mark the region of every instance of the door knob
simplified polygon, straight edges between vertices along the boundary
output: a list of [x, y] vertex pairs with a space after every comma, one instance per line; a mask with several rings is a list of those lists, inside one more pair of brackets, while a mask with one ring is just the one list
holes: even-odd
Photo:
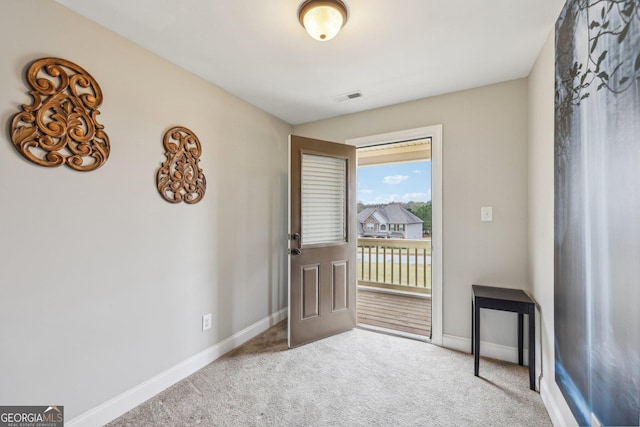
[[293, 248], [295, 249], [291, 249], [291, 254], [294, 255], [299, 255], [301, 254], [301, 250], [297, 248]]

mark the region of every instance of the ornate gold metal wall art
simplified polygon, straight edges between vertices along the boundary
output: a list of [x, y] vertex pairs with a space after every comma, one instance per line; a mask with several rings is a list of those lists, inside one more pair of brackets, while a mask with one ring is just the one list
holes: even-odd
[[185, 127], [173, 127], [166, 132], [163, 139], [166, 160], [161, 165], [156, 174], [156, 179], [158, 191], [164, 199], [172, 203], [178, 203], [182, 201], [189, 204], [197, 203], [203, 198], [206, 188], [206, 180], [202, 170], [199, 166], [199, 160], [202, 151], [200, 142], [194, 133]]
[[31, 89], [30, 94], [33, 99], [32, 105], [23, 104], [21, 112], [14, 116], [11, 125], [11, 135], [14, 146], [27, 159], [41, 166], [53, 167], [65, 164], [76, 171], [89, 171], [97, 169], [107, 160], [110, 150], [108, 135], [103, 130], [104, 126], [97, 122], [98, 109], [103, 99], [101, 90], [94, 78], [81, 67], [67, 60], [56, 58], [43, 58], [33, 62], [28, 69], [26, 77]]

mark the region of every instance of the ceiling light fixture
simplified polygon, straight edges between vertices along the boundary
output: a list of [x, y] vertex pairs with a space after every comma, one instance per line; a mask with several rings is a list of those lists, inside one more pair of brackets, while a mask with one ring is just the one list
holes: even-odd
[[339, 0], [306, 0], [300, 6], [298, 10], [298, 15], [300, 23], [304, 27], [311, 37], [319, 41], [326, 41], [335, 37], [346, 22], [348, 17], [348, 12], [347, 7], [343, 1]]

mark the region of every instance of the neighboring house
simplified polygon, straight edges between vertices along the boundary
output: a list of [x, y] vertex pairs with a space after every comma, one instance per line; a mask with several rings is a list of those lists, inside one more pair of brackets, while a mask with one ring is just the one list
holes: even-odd
[[382, 207], [372, 207], [366, 208], [358, 214], [358, 234], [362, 237], [390, 238], [397, 239], [419, 239], [423, 238], [422, 229], [423, 220], [398, 204], [390, 204]]

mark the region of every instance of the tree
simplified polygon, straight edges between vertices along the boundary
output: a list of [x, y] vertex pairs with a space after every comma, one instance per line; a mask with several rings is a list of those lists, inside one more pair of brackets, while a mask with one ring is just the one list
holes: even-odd
[[424, 221], [423, 224], [423, 232], [431, 234], [432, 224], [432, 205], [431, 200], [427, 202], [419, 202], [414, 205], [412, 212], [417, 216]]

